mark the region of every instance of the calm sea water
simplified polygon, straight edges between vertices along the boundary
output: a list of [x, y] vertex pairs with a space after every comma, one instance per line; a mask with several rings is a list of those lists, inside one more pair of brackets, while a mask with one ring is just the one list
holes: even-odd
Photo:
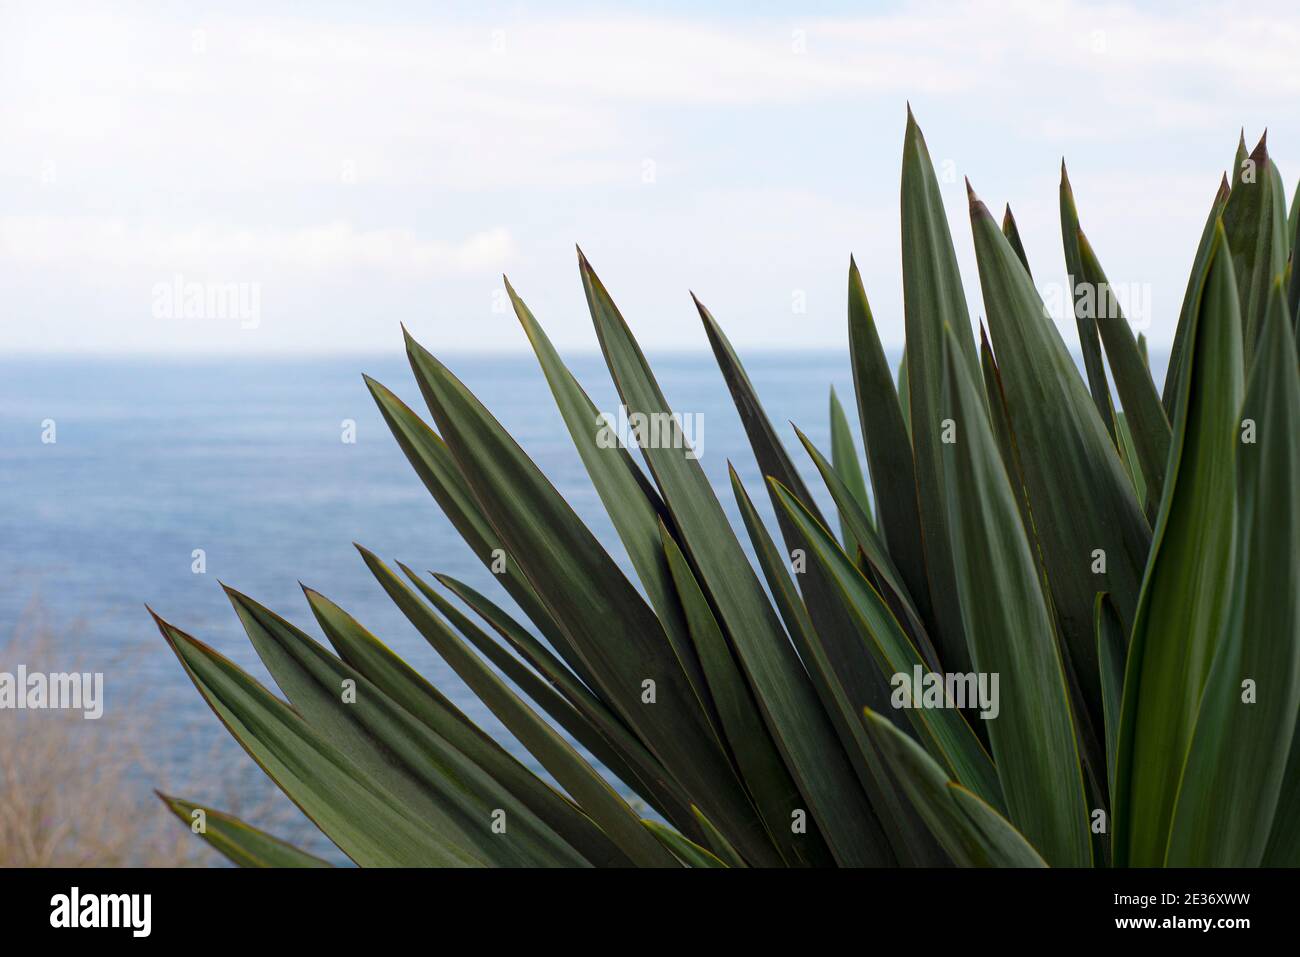
[[[310, 361], [23, 360], [0, 363], [0, 501], [4, 546], [0, 551], [0, 640], [38, 609], [54, 639], [54, 667], [106, 673], [107, 718], [129, 710], [156, 716], [145, 733], [154, 783], [198, 799], [248, 806], [272, 789], [210, 713], [158, 635], [144, 605], [223, 652], [264, 681], [268, 679], [217, 582], [220, 578], [319, 636], [298, 581], [332, 598], [412, 663], [486, 728], [506, 733], [412, 628], [364, 567], [352, 541], [420, 570], [447, 571], [513, 607], [504, 593], [455, 533], [398, 449], [362, 383], [362, 371], [380, 379], [419, 411], [425, 409], [404, 358], [357, 357]], [[625, 568], [628, 564], [531, 355], [444, 357], [450, 366], [501, 420]], [[703, 416], [702, 464], [744, 538], [726, 475], [732, 460], [758, 503], [768, 508], [761, 481], [727, 391], [710, 355], [652, 356], [661, 385], [676, 409]], [[845, 354], [747, 355], [747, 366], [772, 418], [797, 448], [788, 420], [795, 421], [828, 453], [828, 390], [832, 385], [852, 405], [851, 375]], [[599, 355], [578, 356], [569, 363], [601, 410], [617, 411], [617, 398]], [[342, 442], [344, 419], [356, 421], [355, 444]], [[191, 571], [196, 548], [206, 555], [206, 574]], [[54, 422], [56, 442], [42, 443], [47, 419]], [[801, 451], [795, 457], [810, 479], [816, 474]], [[233, 769], [240, 771], [238, 794], [230, 795]], [[532, 757], [506, 741], [531, 766]]]
[[[4, 544], [0, 551], [0, 640], [39, 613], [54, 638], [48, 668], [105, 672], [107, 719], [149, 715], [141, 735], [149, 761], [138, 782], [243, 812], [255, 820], [272, 814], [258, 802], [275, 791], [210, 713], [153, 627], [144, 604], [269, 681], [219, 586], [220, 578], [319, 636], [298, 581], [328, 595], [394, 648], [530, 766], [537, 767], [410, 626], [365, 568], [350, 542], [361, 542], [384, 558], [455, 575], [511, 607], [510, 600], [453, 531], [391, 438], [360, 378], [363, 371], [381, 380], [419, 411], [425, 407], [401, 357], [358, 357], [311, 361], [22, 360], [0, 363], [0, 503]], [[444, 356], [449, 365], [501, 420], [625, 569], [628, 564], [532, 357]], [[702, 464], [744, 540], [726, 474], [733, 461], [758, 505], [770, 517], [768, 502], [736, 413], [710, 355], [652, 356], [661, 385], [676, 410], [703, 416]], [[828, 390], [833, 384], [856, 422], [846, 354], [746, 355], [750, 376], [813, 490], [822, 487], [787, 424], [791, 419], [828, 453]], [[618, 402], [599, 355], [568, 357], [599, 409], [615, 412]], [[282, 802], [269, 827], [302, 841], [314, 831]], [[344, 419], [356, 422], [354, 445], [342, 441]], [[206, 555], [206, 573], [192, 572], [194, 550]], [[56, 442], [41, 442], [47, 419], [54, 422]]]

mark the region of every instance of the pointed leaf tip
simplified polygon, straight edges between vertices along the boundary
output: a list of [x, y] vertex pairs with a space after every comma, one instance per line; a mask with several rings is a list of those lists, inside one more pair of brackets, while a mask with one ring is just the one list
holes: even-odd
[[908, 107], [905, 134], [905, 142], [919, 141], [924, 146], [924, 136], [909, 105]]
[[1073, 202], [1073, 194], [1072, 185], [1068, 175], [1065, 159], [1063, 156], [1061, 164], [1061, 176], [1060, 189], [1070, 196], [1071, 202]]
[[966, 179], [966, 185], [970, 207], [972, 217], [977, 216], [983, 216], [992, 219], [992, 216], [984, 202], [978, 197], [973, 188], [968, 177]]

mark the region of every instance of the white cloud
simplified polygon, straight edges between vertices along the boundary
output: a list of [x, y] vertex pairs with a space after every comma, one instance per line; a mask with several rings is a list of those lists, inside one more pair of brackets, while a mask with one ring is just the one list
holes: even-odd
[[[315, 346], [355, 347], [356, 314], [373, 303], [395, 313], [413, 292], [432, 299], [449, 320], [489, 309], [496, 271], [508, 267], [556, 309], [556, 342], [590, 340], [571, 269], [541, 271], [540, 263], [569, 262], [575, 239], [619, 278], [624, 297], [650, 306], [647, 345], [698, 343], [698, 328], [680, 303], [689, 284], [746, 318], [735, 339], [777, 347], [842, 343], [843, 261], [856, 250], [887, 338], [899, 339], [897, 177], [904, 99], [916, 105], [936, 158], [969, 173], [990, 202], [1012, 198], [1039, 274], [1060, 270], [1054, 175], [1060, 152], [1068, 152], [1085, 221], [1111, 273], [1136, 275], [1158, 287], [1157, 304], [1177, 300], [1207, 201], [1239, 128], [1287, 122], [1300, 89], [1300, 25], [1289, 4], [1125, 4], [1052, 0], [997, 3], [912, 1], [854, 15], [615, 14], [484, 6], [471, 13], [329, 11], [314, 7], [160, 8], [5, 6], [0, 22], [0, 274], [26, 316], [41, 316], [45, 267], [56, 270], [67, 307], [42, 327], [60, 326], [60, 342], [119, 344], [122, 337], [93, 308], [98, 290], [175, 272], [238, 279], [276, 273], [282, 302], [304, 303], [301, 320], [283, 310], [284, 347], [291, 347], [293, 322], [310, 323]], [[952, 186], [949, 213], [973, 304], [978, 298], [960, 187]], [[793, 322], [787, 304], [795, 287], [824, 305]], [[1296, 133], [1277, 126], [1269, 139], [1281, 158], [1300, 146]], [[467, 326], [470, 346], [492, 344], [494, 325]], [[24, 328], [0, 328], [0, 347], [23, 345]], [[656, 184], [642, 183], [644, 161], [655, 162]], [[165, 346], [186, 346], [179, 332]]]
[[625, 175], [615, 157], [653, 138], [641, 108], [753, 108], [870, 98], [957, 97], [992, 113], [1056, 110], [1053, 129], [1118, 137], [1138, 122], [1183, 128], [1219, 128], [1223, 111], [1197, 80], [1207, 75], [1225, 95], [1288, 101], [1300, 88], [1300, 26], [1256, 8], [1246, 15], [1218, 7], [1178, 7], [1176, 12], [1058, 1], [999, 4], [910, 3], [882, 13], [851, 18], [791, 17], [731, 19], [677, 16], [506, 16], [402, 23], [329, 22], [315, 17], [238, 16], [150, 17], [90, 12], [12, 17], [0, 50], [4, 55], [0, 172], [28, 176], [49, 156], [89, 147], [115, 172], [160, 175], [159, 182], [338, 182], [341, 165], [352, 162], [362, 180], [475, 188], [572, 185]]
[[58, 267], [95, 270], [100, 268], [125, 269], [185, 270], [230, 276], [256, 275], [286, 269], [305, 271], [368, 270], [408, 277], [498, 273], [515, 250], [509, 230], [500, 227], [484, 231], [457, 242], [425, 238], [405, 229], [358, 230], [344, 221], [288, 231], [210, 226], [175, 231], [155, 225], [139, 225], [120, 219], [37, 216], [0, 216], [0, 260], [15, 267]]

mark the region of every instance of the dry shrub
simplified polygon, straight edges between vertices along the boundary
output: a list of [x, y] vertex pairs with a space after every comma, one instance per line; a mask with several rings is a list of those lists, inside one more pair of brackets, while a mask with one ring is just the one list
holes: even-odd
[[[267, 829], [291, 827], [296, 811], [272, 789], [252, 763], [224, 740], [215, 741], [205, 760], [194, 761], [196, 781], [175, 782], [166, 778], [156, 759], [165, 726], [159, 707], [149, 705], [142, 687], [129, 687], [132, 657], [158, 651], [153, 646], [126, 649], [107, 667], [102, 661], [92, 667], [68, 648], [75, 646], [65, 630], [58, 639], [39, 605], [32, 604], [8, 636], [0, 640], [0, 671], [13, 673], [21, 663], [31, 672], [105, 671], [112, 686], [111, 705], [98, 720], [86, 720], [80, 710], [0, 711], [0, 867], [172, 867], [220, 864], [223, 860], [163, 807], [152, 788], [163, 781], [180, 796], [202, 795], [214, 799], [214, 807], [241, 815]], [[250, 807], [243, 796], [265, 793], [265, 803]]]

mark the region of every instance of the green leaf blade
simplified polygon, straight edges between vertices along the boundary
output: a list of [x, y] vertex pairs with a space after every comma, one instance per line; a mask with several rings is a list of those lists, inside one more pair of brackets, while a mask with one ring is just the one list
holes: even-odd
[[1300, 704], [1300, 565], [1295, 548], [1300, 539], [1300, 377], [1294, 358], [1295, 343], [1280, 281], [1276, 282], [1242, 409], [1242, 421], [1259, 432], [1237, 445], [1237, 536], [1235, 577], [1228, 616], [1203, 693], [1177, 801], [1167, 858], [1169, 866], [1258, 866], [1264, 856], [1274, 816], [1293, 817], [1296, 808], [1278, 804]]
[[946, 444], [943, 484], [948, 493], [948, 519], [964, 623], [976, 672], [990, 683], [998, 676], [988, 733], [1010, 820], [1053, 866], [1089, 866], [1091, 861], [1082, 773], [1064, 670], [1051, 617], [1041, 589], [1038, 567], [1025, 536], [1016, 499], [985, 413], [981, 390], [961, 361], [956, 335], [949, 330], [944, 407], [954, 426], [953, 442]]
[[405, 811], [396, 797], [384, 789], [286, 705], [222, 655], [158, 617], [157, 626], [208, 704], [244, 749], [287, 795], [348, 857], [361, 866], [482, 866], [483, 861], [428, 828], [425, 822]]
[[[839, 862], [868, 866], [890, 861], [893, 855], [838, 743], [834, 729], [744, 553], [701, 466], [676, 440], [642, 449], [682, 537], [680, 543], [717, 608], [726, 631], [736, 643], [737, 653], [773, 737], [809, 805], [810, 816], [819, 824]], [[605, 288], [583, 256], [580, 267], [591, 313], [603, 352], [619, 392], [630, 413], [673, 415], [640, 349]]]
[[908, 391], [905, 379], [895, 386], [856, 263], [851, 258], [848, 289], [849, 341], [860, 424], [879, 517], [879, 532], [899, 573], [907, 592], [929, 629], [935, 627], [923, 546], [913, 450], [899, 395]]
[[1140, 349], [1115, 295], [1085, 235], [1079, 231], [1078, 244], [1082, 266], [1081, 282], [1086, 286], [1096, 307], [1095, 319], [1114, 376], [1115, 382], [1148, 493], [1158, 500], [1162, 491], [1171, 440], [1169, 423]]
[[[916, 668], [928, 672], [929, 667], [881, 597], [866, 580], [859, 569], [843, 551], [833, 537], [790, 492], [773, 481], [781, 505], [796, 524], [808, 543], [812, 556], [826, 571], [838, 587], [846, 608], [852, 612], [863, 642], [884, 675], [910, 677]], [[913, 708], [907, 710], [906, 715], [927, 749], [952, 777], [978, 793], [992, 804], [1001, 806], [1002, 798], [994, 767], [975, 734], [957, 710]]]
[[1242, 394], [1241, 321], [1237, 287], [1222, 225], [1218, 226], [1188, 337], [1185, 371], [1176, 404], [1170, 464], [1132, 636], [1125, 677], [1117, 752], [1114, 845], [1116, 866], [1160, 866], [1165, 860], [1178, 783], [1192, 737], [1198, 705], [1224, 621], [1235, 543], [1235, 441]]
[[1099, 418], [1114, 441], [1113, 407], [1103, 359], [1096, 316], [1085, 305], [1084, 267], [1079, 244], [1079, 222], [1074, 196], [1065, 165], [1062, 160], [1059, 196], [1063, 243], [1073, 309], [1090, 392]]
[[[192, 802], [158, 793], [159, 797], [167, 808], [187, 826], [201, 835], [206, 842], [237, 866], [248, 868], [325, 868], [333, 866], [325, 861], [254, 827], [231, 815]], [[197, 831], [195, 812], [202, 812], [203, 828]]]
[[[833, 467], [865, 515], [870, 515], [871, 502], [846, 415], [832, 386], [829, 401], [829, 415]], [[841, 527], [843, 539], [847, 547], [851, 539], [843, 517], [841, 515]]]
[[[1151, 533], [1130, 478], [1065, 345], [1031, 282], [986, 207], [971, 193], [971, 220], [986, 310], [1035, 533], [1050, 588], [1049, 598], [1058, 620], [1069, 663], [1084, 699], [1076, 704], [1088, 727], [1100, 728], [1103, 720], [1092, 608], [1096, 591], [1109, 591], [1125, 625], [1133, 620]], [[1099, 557], [1104, 561], [1104, 574], [1095, 571]], [[1094, 753], [1089, 741], [1084, 741], [1085, 752]]]
[[985, 802], [951, 781], [941, 767], [918, 745], [878, 714], [866, 711], [867, 726], [881, 750], [897, 773], [903, 789], [942, 846], [958, 865], [964, 867], [1046, 867], [1043, 859], [1021, 834]]

